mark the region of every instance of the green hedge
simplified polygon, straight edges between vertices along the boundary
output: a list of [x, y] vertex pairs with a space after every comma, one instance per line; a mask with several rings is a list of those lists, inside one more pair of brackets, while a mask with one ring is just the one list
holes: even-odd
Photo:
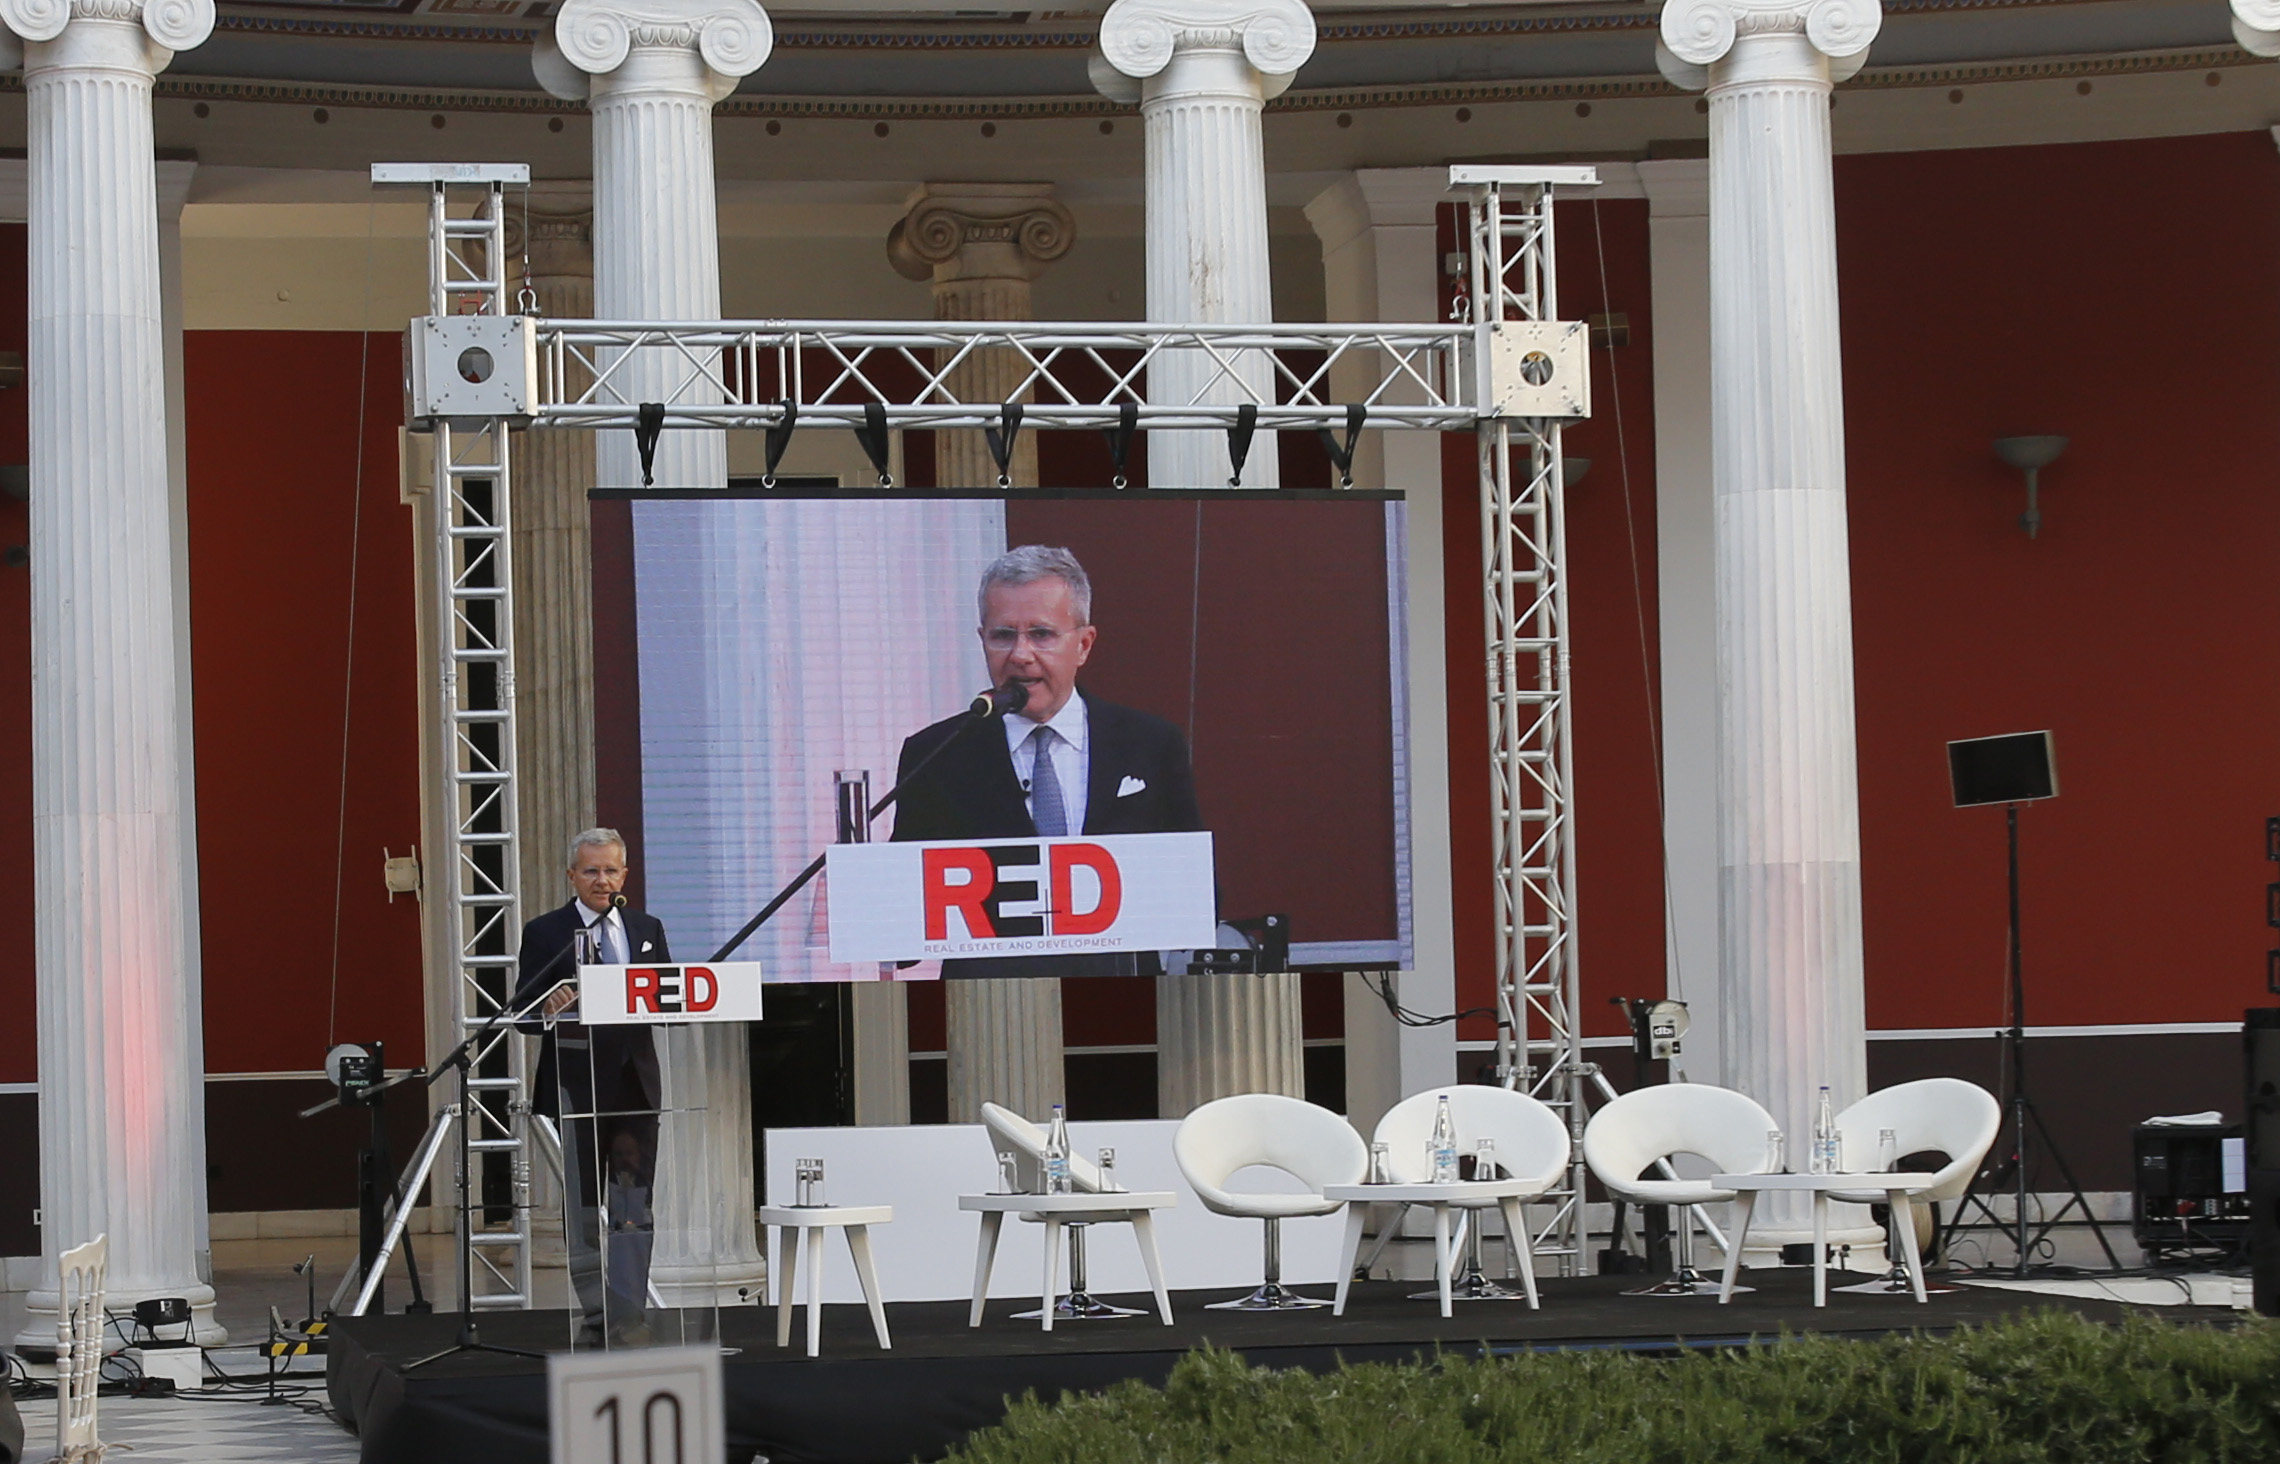
[[1870, 1342], [1798, 1337], [1776, 1345], [1651, 1357], [1608, 1352], [1547, 1353], [1480, 1361], [1449, 1357], [1434, 1365], [1352, 1365], [1324, 1375], [1254, 1369], [1233, 1353], [1204, 1350], [1180, 1360], [1162, 1391], [1128, 1382], [1097, 1396], [1021, 1400], [999, 1427], [977, 1433], [952, 1458], [964, 1464], [1386, 1464], [1662, 1464], [1666, 1461], [1941, 1461], [2101, 1464], [2115, 1461], [2280, 1461], [2280, 1326], [2255, 1321], [2231, 1330], [2137, 1318], [2111, 1326], [2052, 1310], [1943, 1337], [1905, 1336]]

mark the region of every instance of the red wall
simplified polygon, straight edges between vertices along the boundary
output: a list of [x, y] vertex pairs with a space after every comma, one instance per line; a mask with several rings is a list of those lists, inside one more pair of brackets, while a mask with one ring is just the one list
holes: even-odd
[[[367, 338], [351, 333], [192, 332], [186, 345], [191, 601], [207, 1070], [217, 1072], [312, 1069], [334, 1041], [386, 1039], [393, 1065], [417, 1061], [423, 1053], [418, 901], [382, 889], [381, 849], [402, 855], [419, 839], [417, 669], [414, 641], [412, 534], [398, 491], [399, 339], [394, 333]], [[336, 854], [340, 867], [337, 999], [333, 972]], [[349, 681], [352, 544], [355, 574], [353, 682]], [[347, 713], [345, 830], [343, 824], [343, 704]]]
[[[2279, 812], [2280, 622], [2274, 583], [2280, 548], [2280, 156], [2262, 132], [2154, 141], [1841, 158], [1837, 171], [1871, 1028], [1988, 1025], [2003, 1019], [2003, 811], [1950, 807], [1942, 745], [1949, 739], [2045, 728], [2054, 731], [2061, 796], [2022, 813], [2023, 915], [2029, 1020], [2043, 1024], [2237, 1020], [2244, 1005], [2263, 1004], [2263, 894], [2262, 819]], [[2066, 433], [2072, 444], [2044, 476], [2042, 534], [2031, 542], [2018, 527], [2022, 478], [1991, 456], [1991, 439], [2021, 433]]]

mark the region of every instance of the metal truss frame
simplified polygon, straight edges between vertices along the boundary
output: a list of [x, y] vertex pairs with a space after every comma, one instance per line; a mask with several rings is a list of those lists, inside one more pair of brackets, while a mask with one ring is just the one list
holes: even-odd
[[[455, 1021], [468, 1031], [498, 1010], [510, 986], [520, 919], [511, 626], [509, 428], [637, 429], [975, 429], [1024, 425], [1041, 429], [1404, 430], [1476, 432], [1480, 483], [1497, 928], [1495, 960], [1498, 1078], [1560, 1111], [1575, 1143], [1569, 1174], [1535, 1246], [1574, 1275], [1583, 1255], [1585, 1088], [1598, 1069], [1583, 1059], [1579, 1022], [1567, 593], [1560, 439], [1562, 421], [1587, 410], [1541, 390], [1545, 355], [1528, 351], [1557, 319], [1553, 193], [1597, 185], [1590, 167], [1455, 167], [1450, 186], [1466, 198], [1470, 281], [1456, 323], [1261, 326], [823, 321], [624, 322], [511, 318], [504, 266], [504, 185], [528, 179], [519, 166], [378, 165], [374, 182], [423, 183], [431, 190], [430, 267], [432, 316], [501, 316], [494, 345], [522, 350], [527, 378], [509, 383], [502, 416], [464, 417], [413, 402], [414, 425], [434, 433], [440, 706], [450, 756], [451, 875], [443, 892], [455, 941]], [[529, 1120], [519, 1043], [477, 1081], [475, 1148], [511, 1159], [512, 1229], [475, 1233], [486, 1307], [529, 1304]], [[1008, 400], [962, 400], [956, 370], [982, 352], [1019, 357], [1027, 369]], [[1151, 363], [1209, 361], [1185, 402], [1148, 398]], [[1370, 387], [1331, 393], [1332, 365], [1368, 362]], [[449, 356], [424, 366], [437, 381], [449, 379]]]
[[[441, 778], [441, 868], [432, 868], [427, 898], [440, 900], [450, 936], [452, 1031], [470, 1036], [503, 1011], [514, 988], [521, 925], [510, 518], [512, 499], [510, 422], [494, 419], [436, 421], [430, 435], [434, 529], [433, 644]], [[463, 1213], [461, 1242], [473, 1250], [471, 1309], [527, 1308], [532, 1294], [530, 1112], [526, 1046], [502, 1025], [478, 1049], [465, 1097], [468, 1151], [489, 1172], [469, 1177], [477, 1209], [507, 1212], [503, 1225]], [[418, 168], [417, 176], [374, 180], [424, 183], [430, 194], [429, 306], [433, 315], [506, 315], [512, 304], [506, 280], [504, 188], [527, 179], [527, 168]]]
[[[1213, 328], [1195, 326], [773, 321], [677, 325], [541, 320], [536, 327], [536, 386], [532, 425], [604, 428], [636, 426], [640, 391], [657, 391], [653, 376], [639, 389], [627, 386], [628, 362], [667, 358], [677, 373], [661, 400], [664, 427], [775, 428], [787, 418], [818, 426], [942, 429], [1002, 426], [1004, 400], [963, 401], [956, 392], [958, 369], [985, 351], [1020, 360], [1026, 371], [1009, 399], [1020, 401], [1023, 424], [1037, 428], [1227, 428], [1248, 405], [1257, 428], [1347, 427], [1350, 403], [1364, 408], [1363, 427], [1466, 431], [1477, 421], [1474, 331], [1464, 326], [1282, 326]], [[1209, 363], [1187, 404], [1149, 400], [1145, 384], [1149, 365], [1176, 355]], [[1371, 362], [1376, 384], [1357, 397], [1332, 397], [1331, 368], [1355, 361]], [[1272, 364], [1264, 375], [1243, 369], [1263, 360]]]
[[[1496, 914], [1497, 1070], [1501, 1083], [1539, 1097], [1567, 1120], [1572, 1144], [1567, 1186], [1546, 1196], [1557, 1208], [1537, 1241], [1537, 1254], [1557, 1254], [1562, 1274], [1576, 1274], [1582, 1260], [1586, 1086], [1598, 1069], [1583, 1057], [1576, 934], [1572, 732], [1561, 420], [1554, 417], [1482, 417], [1476, 425], [1481, 502]], [[1456, 168], [1451, 182], [1468, 192], [1469, 293], [1464, 308], [1484, 335], [1509, 322], [1557, 321], [1554, 185], [1587, 186], [1597, 181], [1588, 169]]]

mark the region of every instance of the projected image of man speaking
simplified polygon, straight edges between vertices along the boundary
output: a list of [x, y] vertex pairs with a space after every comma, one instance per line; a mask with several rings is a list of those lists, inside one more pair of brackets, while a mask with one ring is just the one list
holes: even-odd
[[[1025, 545], [1008, 551], [985, 569], [978, 588], [979, 635], [992, 685], [1021, 687], [1026, 703], [994, 727], [961, 715], [935, 724], [906, 739], [899, 756], [896, 841], [1197, 831], [1205, 828], [1196, 802], [1187, 742], [1176, 727], [1161, 718], [1084, 695], [1077, 679], [1096, 647], [1091, 584], [1080, 562], [1065, 548]], [[945, 962], [944, 977], [1111, 974], [1104, 957]], [[946, 740], [940, 755], [913, 780], [911, 769]]]

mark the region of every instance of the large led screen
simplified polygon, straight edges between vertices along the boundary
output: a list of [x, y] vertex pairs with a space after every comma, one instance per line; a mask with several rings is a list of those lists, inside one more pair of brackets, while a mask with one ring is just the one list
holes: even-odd
[[[1288, 917], [1293, 965], [1338, 968], [1406, 965], [1407, 931], [1402, 503], [1378, 494], [968, 493], [810, 491], [632, 496], [630, 614], [638, 703], [639, 853], [647, 908], [665, 920], [678, 953], [711, 954], [835, 838], [838, 777], [867, 773], [874, 801], [891, 786], [906, 738], [961, 711], [991, 679], [979, 630], [978, 585], [986, 567], [1015, 545], [1067, 548], [1091, 580], [1094, 641], [1074, 683], [1089, 705], [1128, 709], [1173, 727], [1190, 751], [1196, 810], [1213, 837], [1220, 918]], [[783, 980], [877, 979], [881, 971], [829, 962], [828, 898], [820, 881], [793, 899], [737, 953]], [[898, 809], [873, 822], [873, 839], [894, 837]], [[900, 970], [906, 980], [938, 974], [932, 963]]]

